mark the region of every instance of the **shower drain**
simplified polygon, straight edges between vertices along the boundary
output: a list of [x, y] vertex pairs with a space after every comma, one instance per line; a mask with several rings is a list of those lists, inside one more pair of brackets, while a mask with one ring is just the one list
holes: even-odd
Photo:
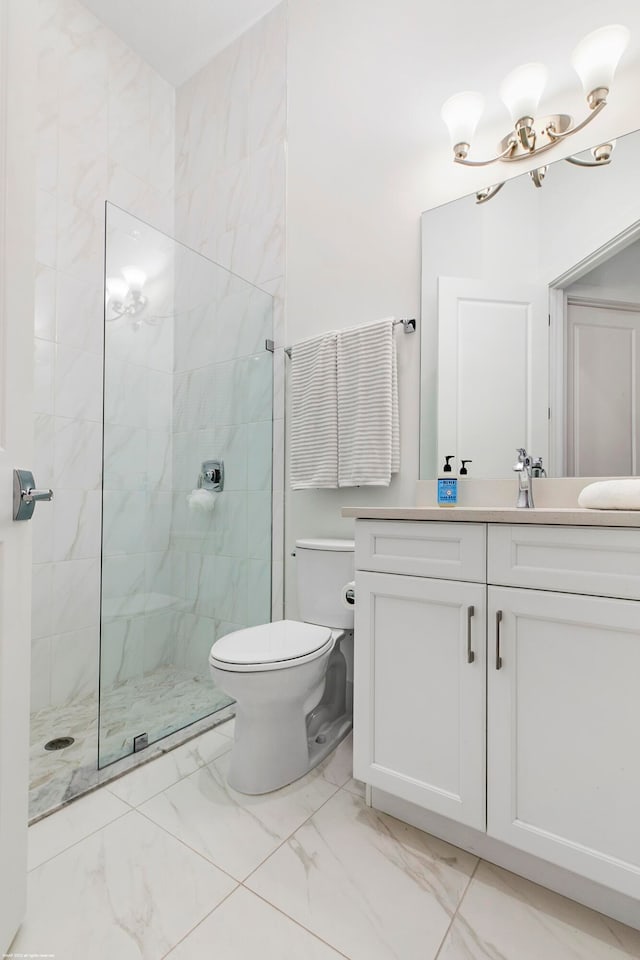
[[60, 750], [70, 746], [75, 742], [73, 737], [58, 737], [47, 742], [44, 746], [44, 750], [51, 751]]

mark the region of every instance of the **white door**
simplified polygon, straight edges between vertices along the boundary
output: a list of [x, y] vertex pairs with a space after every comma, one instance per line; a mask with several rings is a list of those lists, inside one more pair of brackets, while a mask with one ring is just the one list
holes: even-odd
[[485, 830], [485, 632], [486, 586], [479, 584], [357, 571], [354, 682], [354, 775], [369, 784], [459, 822]]
[[[513, 588], [488, 587], [487, 742], [488, 766], [487, 831], [490, 836], [632, 897], [640, 898], [640, 829], [638, 821], [640, 790], [640, 703], [637, 680], [640, 675], [640, 603], [632, 601]], [[498, 654], [502, 665], [496, 670]]]
[[446, 455], [472, 460], [469, 476], [479, 478], [510, 477], [518, 447], [525, 447], [532, 456], [548, 458], [549, 359], [548, 352], [548, 292], [545, 286], [440, 277], [438, 285], [439, 354], [438, 361], [438, 457], [441, 465]]
[[569, 476], [620, 476], [637, 475], [640, 464], [640, 418], [637, 411], [639, 391], [640, 357], [640, 310], [626, 306], [614, 307], [591, 302], [576, 302], [569, 299], [567, 306], [567, 472]]
[[31, 469], [32, 449], [32, 411], [35, 157], [35, 67], [33, 54], [35, 31], [33, 0], [0, 0], [0, 617], [0, 954], [7, 952], [25, 911], [30, 639], [31, 547], [29, 523], [12, 521], [12, 473], [14, 468]]

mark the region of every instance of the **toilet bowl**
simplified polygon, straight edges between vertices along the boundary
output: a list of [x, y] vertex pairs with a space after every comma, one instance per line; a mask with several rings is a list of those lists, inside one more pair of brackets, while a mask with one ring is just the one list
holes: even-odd
[[328, 755], [352, 727], [352, 685], [349, 681], [349, 648], [352, 643], [353, 611], [342, 606], [342, 587], [353, 578], [353, 540], [301, 540], [296, 542], [299, 605], [304, 621], [285, 620], [240, 630], [222, 637], [211, 648], [209, 663], [214, 684], [236, 700], [235, 731], [228, 780], [230, 787], [247, 794], [267, 793], [299, 779]]

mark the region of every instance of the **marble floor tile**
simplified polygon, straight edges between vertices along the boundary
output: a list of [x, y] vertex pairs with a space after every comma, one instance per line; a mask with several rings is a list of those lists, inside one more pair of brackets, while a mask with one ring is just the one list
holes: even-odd
[[202, 960], [209, 957], [220, 957], [226, 960], [295, 960], [340, 960], [341, 955], [284, 915], [244, 888], [239, 887], [167, 956], [167, 960]]
[[130, 807], [102, 788], [65, 806], [54, 814], [37, 822], [30, 827], [28, 833], [28, 869], [31, 870], [130, 811]]
[[[78, 796], [97, 784], [114, 777], [118, 772], [107, 764], [126, 754], [126, 758], [117, 762], [139, 764], [146, 756], [132, 753], [132, 734], [146, 728], [153, 736], [179, 738], [189, 737], [189, 723], [199, 716], [214, 718], [217, 712], [228, 711], [226, 696], [216, 695], [212, 687], [190, 671], [177, 667], [162, 666], [151, 674], [129, 680], [110, 690], [105, 699], [106, 716], [111, 716], [111, 722], [104, 721], [101, 734], [102, 767], [98, 769], [97, 699], [95, 693], [62, 706], [50, 706], [31, 714], [29, 817], [33, 819]], [[71, 747], [51, 752], [44, 750], [44, 744], [52, 737], [71, 736], [76, 740]], [[149, 751], [163, 751], [163, 738], [151, 743]], [[224, 735], [233, 737], [233, 721], [226, 721]]]
[[246, 885], [352, 960], [426, 960], [434, 957], [466, 888], [477, 862], [476, 858], [395, 819], [367, 808], [359, 798], [341, 789], [246, 881]]
[[231, 749], [231, 744], [228, 737], [220, 735], [218, 729], [214, 729], [170, 751], [111, 782], [108, 788], [114, 795], [132, 806], [138, 806]]
[[640, 932], [615, 921], [531, 882], [485, 862], [481, 862], [470, 884], [439, 954], [438, 960], [561, 960], [636, 960], [640, 957]]
[[214, 713], [232, 703], [229, 697], [213, 686], [208, 675], [171, 665], [160, 664], [150, 673], [140, 678], [132, 678], [101, 692], [100, 715], [100, 762], [103, 766], [133, 752], [133, 737], [146, 730], [150, 742], [156, 742], [177, 730]]
[[126, 815], [33, 870], [29, 875], [27, 917], [12, 946], [13, 953], [54, 955], [63, 960], [159, 960], [233, 890], [235, 881], [132, 810]]
[[324, 778], [322, 764], [301, 780], [274, 792], [258, 796], [248, 796], [235, 792], [227, 785], [226, 778], [230, 756], [226, 754], [217, 760], [182, 780], [140, 807], [140, 812], [236, 878], [242, 880], [336, 792], [339, 787]]

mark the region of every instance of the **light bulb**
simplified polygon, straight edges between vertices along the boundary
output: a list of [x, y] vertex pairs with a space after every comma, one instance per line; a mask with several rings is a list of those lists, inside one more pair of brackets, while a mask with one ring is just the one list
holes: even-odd
[[509, 111], [514, 124], [526, 117], [534, 118], [546, 83], [547, 75], [546, 67], [540, 63], [528, 63], [513, 70], [503, 81], [500, 88], [500, 96]]
[[573, 52], [571, 62], [581, 80], [586, 95], [598, 89], [610, 90], [616, 68], [628, 44], [631, 32], [624, 25], [609, 25], [596, 30], [582, 39]]
[[120, 303], [124, 302], [129, 292], [129, 287], [125, 280], [119, 277], [115, 277], [113, 278], [108, 278], [106, 282], [106, 287], [108, 299]]
[[468, 91], [456, 94], [447, 100], [441, 108], [441, 116], [448, 128], [450, 134], [452, 146], [460, 144], [470, 144], [476, 129], [484, 108], [484, 99], [480, 93]]
[[134, 293], [140, 293], [145, 285], [147, 278], [146, 273], [140, 269], [134, 266], [127, 266], [122, 269], [122, 274], [131, 291]]

